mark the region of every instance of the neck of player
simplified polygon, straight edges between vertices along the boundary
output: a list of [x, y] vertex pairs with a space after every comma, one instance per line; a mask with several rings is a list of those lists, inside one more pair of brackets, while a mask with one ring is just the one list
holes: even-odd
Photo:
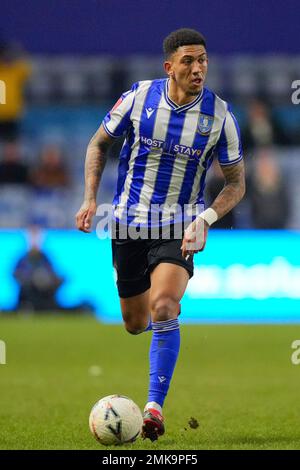
[[188, 104], [194, 101], [198, 95], [202, 92], [202, 88], [195, 94], [187, 94], [185, 91], [178, 87], [178, 86], [174, 80], [170, 79], [169, 82], [169, 86], [168, 95], [171, 100], [176, 104], [179, 106], [184, 106], [182, 105]]

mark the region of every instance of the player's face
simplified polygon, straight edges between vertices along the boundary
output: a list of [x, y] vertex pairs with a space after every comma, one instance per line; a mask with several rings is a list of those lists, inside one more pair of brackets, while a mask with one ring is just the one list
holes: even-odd
[[199, 94], [203, 86], [207, 74], [208, 60], [205, 46], [199, 45], [180, 46], [175, 53], [171, 57], [169, 61], [165, 62], [165, 69], [169, 76], [184, 93], [189, 96]]

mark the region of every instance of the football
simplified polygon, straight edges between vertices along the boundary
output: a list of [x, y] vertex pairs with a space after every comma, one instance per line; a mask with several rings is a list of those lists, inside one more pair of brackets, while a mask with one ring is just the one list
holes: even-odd
[[128, 397], [120, 395], [110, 395], [99, 400], [94, 406], [91, 411], [89, 419], [89, 426], [92, 433], [99, 442], [104, 445], [115, 445], [133, 442], [136, 440], [140, 433], [142, 428], [143, 420], [141, 412], [138, 406]]

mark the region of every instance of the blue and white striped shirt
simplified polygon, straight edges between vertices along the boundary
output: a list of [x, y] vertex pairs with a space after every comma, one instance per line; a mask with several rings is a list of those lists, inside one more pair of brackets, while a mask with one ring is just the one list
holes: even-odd
[[151, 81], [142, 81], [134, 84], [131, 90], [123, 94], [111, 111], [104, 118], [103, 125], [107, 133], [113, 137], [126, 136], [120, 155], [117, 189], [113, 202], [115, 216], [118, 220], [139, 225], [151, 225], [151, 214], [159, 213], [159, 224], [168, 223], [175, 218], [167, 210], [162, 212], [161, 207], [175, 206], [181, 208], [185, 206], [196, 208], [196, 213], [200, 212], [204, 206], [203, 196], [206, 174], [212, 162], [215, 152], [221, 165], [233, 165], [243, 159], [239, 127], [227, 103], [206, 87], [191, 103], [179, 106], [168, 97], [169, 79], [160, 79]]

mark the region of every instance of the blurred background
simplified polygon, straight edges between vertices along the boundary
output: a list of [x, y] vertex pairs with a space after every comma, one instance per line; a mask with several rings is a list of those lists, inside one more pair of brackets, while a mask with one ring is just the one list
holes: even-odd
[[[299, 2], [291, 0], [274, 2], [243, 1], [238, 0], [201, 2], [188, 0], [184, 4], [179, 0], [84, 0], [21, 1], [2, 0], [0, 22], [0, 79], [5, 85], [5, 105], [2, 95], [0, 107], [0, 311], [42, 312], [55, 311], [96, 313], [102, 321], [119, 322], [120, 314], [111, 257], [109, 240], [99, 240], [95, 234], [85, 235], [75, 231], [73, 219], [83, 199], [84, 161], [87, 144], [113, 103], [136, 81], [163, 77], [162, 41], [171, 31], [180, 27], [192, 27], [202, 32], [206, 37], [210, 62], [206, 85], [231, 104], [241, 128], [247, 174], [247, 195], [239, 206], [212, 228], [206, 250], [195, 258], [195, 276], [190, 282], [183, 302], [184, 322], [300, 322], [300, 252], [299, 248], [300, 212], [300, 104], [292, 104], [293, 82], [300, 80]], [[112, 147], [101, 185], [98, 202], [111, 202], [116, 184], [118, 153], [122, 143], [118, 141]], [[206, 198], [208, 204], [214, 199], [224, 184], [219, 166], [215, 162], [207, 179]]]

